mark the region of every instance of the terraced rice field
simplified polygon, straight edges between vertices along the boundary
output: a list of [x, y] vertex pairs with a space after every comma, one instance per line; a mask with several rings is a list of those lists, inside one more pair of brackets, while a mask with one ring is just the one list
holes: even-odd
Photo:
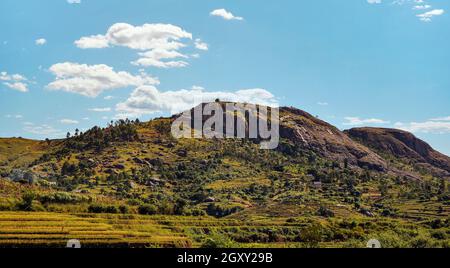
[[441, 204], [434, 202], [421, 202], [404, 200], [401, 204], [396, 206], [399, 211], [401, 216], [404, 218], [419, 220], [426, 218], [437, 218], [444, 217], [450, 214], [450, 206]]
[[2, 212], [0, 215], [0, 247], [64, 247], [69, 239], [78, 239], [84, 247], [190, 247], [192, 242], [181, 232], [170, 226], [169, 222], [163, 224], [159, 222], [157, 218], [130, 216], [106, 215], [78, 215], [43, 213]]
[[[83, 247], [173, 247], [181, 248], [186, 247], [199, 247], [201, 243], [201, 237], [212, 230], [223, 230], [238, 229], [242, 231], [276, 226], [280, 228], [299, 228], [282, 221], [269, 223], [263, 220], [256, 220], [247, 225], [243, 225], [241, 221], [230, 219], [217, 219], [210, 217], [157, 216], [124, 215], [110, 214], [71, 214], [28, 212], [0, 212], [0, 247], [65, 247], [68, 240], [73, 239], [79, 240]], [[278, 246], [287, 246], [283, 244]]]

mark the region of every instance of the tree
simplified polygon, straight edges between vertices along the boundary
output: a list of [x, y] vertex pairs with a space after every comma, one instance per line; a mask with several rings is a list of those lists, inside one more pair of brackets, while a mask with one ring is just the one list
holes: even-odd
[[144, 215], [153, 215], [157, 214], [158, 210], [156, 206], [152, 205], [140, 205], [138, 209], [139, 214]]
[[302, 230], [300, 236], [301, 241], [306, 243], [307, 248], [317, 248], [322, 239], [322, 228], [320, 224], [314, 224]]
[[66, 138], [69, 139], [71, 136], [70, 132], [67, 132]]
[[347, 158], [345, 159], [344, 160], [344, 168], [347, 169], [348, 169], [349, 163]]
[[52, 143], [51, 142], [49, 138], [46, 138], [45, 140], [48, 146]]
[[446, 193], [447, 189], [447, 187], [445, 179], [441, 179], [439, 186], [439, 194], [441, 195]]
[[31, 192], [25, 192], [22, 196], [22, 200], [20, 204], [19, 205], [19, 209], [26, 211], [32, 211], [33, 209], [33, 202], [36, 198], [36, 194], [35, 193], [30, 191]]

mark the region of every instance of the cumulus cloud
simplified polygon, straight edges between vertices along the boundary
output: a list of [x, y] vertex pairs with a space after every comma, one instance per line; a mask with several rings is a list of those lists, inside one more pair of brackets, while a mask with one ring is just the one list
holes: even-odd
[[103, 108], [94, 108], [88, 109], [89, 111], [94, 112], [110, 112], [111, 110], [111, 108], [107, 107]]
[[79, 122], [77, 120], [67, 119], [61, 119], [59, 122], [62, 124], [78, 124]]
[[109, 47], [109, 42], [105, 36], [101, 35], [95, 35], [87, 37], [83, 37], [75, 42], [75, 43], [77, 47], [82, 49], [97, 48], [104, 48]]
[[153, 85], [159, 84], [158, 79], [150, 76], [143, 72], [138, 75], [133, 75], [127, 72], [122, 71], [116, 72], [112, 67], [103, 64], [97, 65], [90, 65], [67, 62], [56, 64], [50, 67], [49, 71], [56, 76], [56, 80], [47, 85], [47, 88], [51, 90], [61, 90], [67, 92], [74, 93], [89, 97], [96, 97], [104, 91], [132, 86]]
[[434, 121], [428, 120], [430, 121], [420, 122], [414, 122], [408, 123], [396, 122], [395, 127], [400, 129], [414, 133], [422, 133], [441, 134], [445, 134], [450, 133], [450, 121]]
[[67, 3], [72, 4], [80, 4], [81, 2], [81, 0], [67, 0]]
[[450, 116], [446, 116], [448, 117], [441, 117], [430, 119], [432, 121], [450, 121]]
[[431, 5], [416, 5], [412, 7], [414, 8], [412, 9], [417, 10], [423, 10], [431, 8]]
[[246, 89], [233, 92], [215, 91], [217, 92], [206, 92], [202, 87], [197, 87], [190, 89], [184, 89], [176, 91], [161, 92], [153, 86], [143, 86], [135, 89], [126, 101], [116, 105], [116, 110], [119, 114], [115, 117], [137, 117], [145, 114], [149, 114], [161, 112], [169, 112], [173, 114], [187, 110], [203, 102], [211, 102], [218, 98], [223, 101], [228, 101], [253, 103], [271, 106], [278, 106], [277, 102], [273, 94], [264, 89]]
[[12, 83], [6, 82], [3, 84], [11, 89], [16, 90], [22, 92], [28, 92], [28, 88], [26, 84], [21, 82], [16, 82]]
[[[394, 0], [390, 3], [397, 5], [407, 5], [411, 6], [412, 10], [414, 10], [420, 12], [424, 12], [416, 15], [421, 21], [426, 22], [431, 22], [433, 17], [443, 15], [446, 11], [442, 9], [434, 9], [429, 11], [425, 11], [432, 8], [432, 5], [426, 3], [428, 2], [424, 0]], [[381, 4], [383, 0], [368, 0], [366, 1], [370, 4]]]
[[239, 17], [235, 16], [230, 12], [225, 9], [215, 9], [217, 10], [213, 10], [210, 14], [211, 16], [215, 16], [220, 17], [226, 20], [243, 20], [243, 17]]
[[46, 44], [47, 42], [47, 40], [43, 38], [39, 38], [41, 39], [37, 39], [35, 42], [36, 45], [41, 46]]
[[187, 56], [173, 50], [172, 51], [161, 49], [155, 49], [145, 52], [139, 54], [140, 58], [137, 60], [132, 62], [133, 65], [142, 66], [152, 66], [160, 68], [176, 68], [185, 67], [190, 64], [185, 61], [178, 60], [164, 61], [162, 60], [181, 58], [188, 58]]
[[[186, 58], [188, 57], [179, 52], [180, 49], [187, 46], [182, 40], [193, 40], [192, 34], [175, 25], [167, 24], [145, 24], [141, 26], [136, 26], [125, 23], [116, 23], [109, 28], [105, 35], [101, 34], [83, 37], [75, 41], [75, 45], [81, 49], [104, 48], [115, 46], [126, 47], [130, 49], [142, 51], [139, 55], [139, 59], [132, 62], [134, 65], [148, 66], [163, 68], [184, 67], [188, 65], [185, 61], [175, 61], [172, 59], [180, 58]], [[171, 59], [169, 62], [163, 60]]]
[[9, 115], [5, 115], [5, 118], [11, 119], [9, 118], [22, 119], [23, 117], [23, 116], [19, 114], [15, 115], [13, 115], [7, 114]]
[[352, 126], [370, 125], [377, 124], [388, 124], [391, 122], [380, 119], [372, 118], [366, 119], [362, 119], [358, 117], [345, 117], [344, 119], [348, 122], [344, 122], [343, 125]]
[[211, 11], [210, 16], [220, 17], [226, 20], [244, 20], [244, 18], [243, 17], [239, 17], [232, 15], [234, 14], [230, 12], [223, 8], [219, 9], [218, 9]]
[[28, 122], [23, 125], [25, 125], [23, 129], [26, 132], [37, 135], [46, 136], [51, 137], [62, 136], [63, 134], [60, 130], [56, 129], [51, 126], [46, 124], [38, 125], [33, 124], [33, 123]]
[[200, 50], [205, 50], [205, 51], [209, 49], [209, 48], [208, 44], [204, 42], [200, 39], [196, 39], [195, 42], [195, 47]]
[[28, 92], [28, 79], [22, 75], [18, 74], [13, 74], [11, 75], [6, 72], [1, 72], [0, 75], [0, 81], [3, 81], [3, 85], [11, 89], [22, 92]]
[[417, 17], [419, 17], [421, 21], [427, 22], [431, 22], [433, 17], [443, 15], [445, 11], [442, 9], [436, 9], [420, 14], [418, 14]]
[[116, 23], [110, 27], [105, 35], [98, 35], [89, 37], [85, 37], [75, 42], [75, 44], [81, 48], [99, 48], [95, 45], [92, 46], [89, 42], [91, 37], [98, 41], [102, 37], [106, 42], [107, 45], [124, 46], [132, 49], [143, 50], [147, 50], [160, 48], [164, 48], [168, 50], [179, 49], [185, 45], [178, 40], [185, 38], [192, 39], [192, 34], [185, 31], [180, 27], [169, 24], [145, 24], [141, 26], [135, 26], [125, 23]]

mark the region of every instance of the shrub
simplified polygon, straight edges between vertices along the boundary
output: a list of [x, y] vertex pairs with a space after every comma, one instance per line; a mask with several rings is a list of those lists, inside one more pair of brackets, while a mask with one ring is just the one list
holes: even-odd
[[106, 206], [104, 210], [105, 212], [106, 213], [115, 214], [119, 213], [119, 209], [115, 206], [109, 205], [111, 206]]
[[13, 206], [10, 205], [12, 204], [8, 204], [0, 203], [0, 211], [9, 211], [13, 210]]
[[318, 215], [326, 218], [334, 217], [335, 216], [334, 212], [327, 208], [323, 206], [321, 206], [318, 211]]
[[433, 242], [428, 238], [423, 236], [419, 236], [411, 241], [411, 247], [416, 248], [432, 248], [433, 246]]
[[101, 205], [93, 204], [92, 206], [91, 204], [88, 208], [88, 212], [91, 213], [102, 213], [103, 211], [103, 207]]
[[88, 212], [91, 213], [104, 213], [115, 214], [119, 213], [119, 209], [115, 206], [112, 205], [106, 206], [101, 205], [97, 204], [93, 204], [88, 207]]
[[22, 195], [22, 199], [20, 203], [18, 205], [19, 210], [28, 211], [32, 211], [33, 209], [33, 202], [36, 198], [36, 194], [35, 193], [30, 191], [31, 192], [27, 192]]
[[64, 192], [59, 192], [51, 194], [41, 195], [38, 198], [41, 203], [46, 204], [50, 203], [65, 204], [75, 204], [85, 202], [89, 202], [90, 198], [78, 195], [76, 195]]
[[121, 205], [120, 207], [119, 205], [119, 209], [122, 214], [128, 214], [130, 213], [130, 209], [129, 207], [125, 205]]
[[227, 205], [223, 205], [211, 203], [212, 204], [209, 204], [206, 211], [208, 215], [218, 217], [224, 217], [238, 212], [242, 210], [243, 210], [243, 208], [239, 206]]
[[158, 210], [156, 206], [152, 205], [140, 205], [138, 209], [139, 214], [144, 215], [153, 215], [157, 214]]
[[203, 210], [199, 209], [192, 209], [191, 211], [191, 215], [194, 216], [205, 216], [206, 214], [207, 213]]
[[319, 246], [319, 242], [323, 241], [322, 240], [322, 226], [319, 224], [314, 224], [302, 230], [300, 236], [300, 240], [305, 243], [308, 248], [318, 248]]
[[221, 234], [216, 233], [211, 235], [205, 240], [201, 246], [201, 248], [207, 248], [211, 249], [216, 248], [237, 248], [238, 244], [236, 243], [228, 237], [222, 234]]

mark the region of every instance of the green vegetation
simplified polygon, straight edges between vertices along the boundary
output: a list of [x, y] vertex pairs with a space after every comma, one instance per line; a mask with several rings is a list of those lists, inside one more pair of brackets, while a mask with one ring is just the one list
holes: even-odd
[[[367, 239], [378, 238], [384, 247], [450, 247], [450, 195], [448, 179], [424, 170], [418, 179], [411, 179], [410, 175], [417, 167], [393, 156], [385, 157], [391, 165], [402, 172], [382, 172], [367, 165], [356, 166], [355, 162], [343, 153], [341, 159], [331, 157], [314, 148], [301, 145], [289, 136], [283, 136], [279, 148], [271, 151], [260, 150], [258, 144], [249, 140], [175, 140], [169, 135], [171, 119], [161, 118], [146, 123], [124, 120], [109, 124], [106, 128], [95, 127], [84, 133], [76, 131], [65, 140], [50, 140], [39, 142], [17, 139], [0, 141], [0, 246], [37, 246], [60, 247], [70, 238], [80, 239], [83, 245], [89, 247], [363, 247]], [[297, 121], [303, 120], [313, 124], [315, 119], [299, 117]]]

